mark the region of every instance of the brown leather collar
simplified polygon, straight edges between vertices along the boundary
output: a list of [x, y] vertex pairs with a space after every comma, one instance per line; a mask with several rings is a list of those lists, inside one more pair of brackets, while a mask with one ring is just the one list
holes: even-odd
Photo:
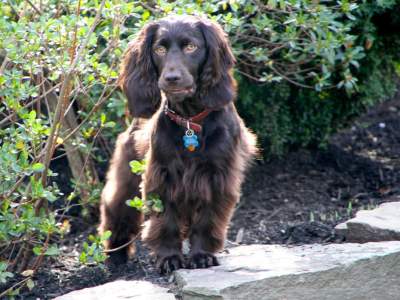
[[200, 122], [206, 118], [212, 111], [213, 110], [207, 109], [194, 116], [187, 119], [181, 116], [172, 110], [168, 108], [167, 102], [164, 107], [164, 111], [167, 116], [173, 121], [177, 124], [188, 129], [189, 129], [188, 126], [194, 131], [199, 134], [202, 130], [202, 126], [198, 123]]

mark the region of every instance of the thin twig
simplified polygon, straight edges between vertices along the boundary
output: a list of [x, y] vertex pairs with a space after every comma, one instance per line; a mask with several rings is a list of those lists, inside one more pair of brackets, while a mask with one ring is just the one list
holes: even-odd
[[25, 175], [21, 177], [12, 188], [7, 194], [5, 197], [6, 199], [10, 197], [21, 185], [24, 181], [25, 177]]
[[260, 83], [265, 83], [265, 82], [256, 77], [253, 76], [245, 72], [238, 69], [236, 71], [241, 74], [249, 78], [250, 79]]
[[32, 269], [36, 272], [38, 268], [41, 264], [43, 260], [44, 255], [48, 248], [50, 239], [50, 233], [48, 233], [40, 254], [35, 261], [33, 265]]
[[42, 14], [40, 10], [29, 0], [26, 0], [26, 3], [27, 1], [29, 5], [40, 15]]
[[0, 75], [2, 75], [9, 61], [7, 54], [4, 57], [3, 61], [0, 67]]
[[142, 6], [146, 8], [146, 9], [150, 11], [154, 14], [158, 14], [159, 12], [158, 10], [153, 8], [147, 4], [146, 5], [146, 1], [143, 1], [141, 4]]
[[134, 242], [136, 239], [137, 241], [138, 236], [135, 236], [135, 237], [131, 239], [131, 240], [124, 244], [115, 248], [106, 250], [103, 250], [103, 253], [110, 253], [115, 252], [124, 248], [128, 246]]
[[297, 86], [309, 89], [314, 89], [314, 87], [313, 86], [305, 85], [301, 83], [297, 82], [282, 74], [281, 72], [277, 71], [277, 69], [272, 66], [269, 67], [275, 72], [275, 73], [289, 82]]
[[8, 3], [11, 9], [16, 16], [18, 16], [18, 19], [22, 18], [21, 17], [17, 10], [14, 6], [12, 2], [9, 0], [7, 0]]
[[24, 283], [33, 277], [31, 276], [28, 277], [16, 283], [12, 286], [4, 291], [0, 294], [0, 298], [2, 298], [2, 297], [7, 295], [8, 293], [12, 291], [17, 287], [21, 285], [26, 284]]
[[[42, 99], [55, 90], [60, 87], [61, 83], [59, 83], [52, 87], [52, 88], [30, 102], [24, 105], [22, 109], [27, 108], [33, 105], [37, 102]], [[0, 122], [0, 128], [13, 118], [16, 114], [16, 112], [14, 112], [12, 113], [2, 120]]]
[[[64, 138], [63, 139], [64, 142], [73, 136], [81, 127], [84, 124], [90, 119], [91, 115], [99, 109], [111, 95], [118, 86], [114, 86], [113, 88], [108, 95], [100, 100], [95, 104], [91, 110], [87, 115], [83, 121], [76, 127]], [[60, 144], [55, 147], [62, 145]]]

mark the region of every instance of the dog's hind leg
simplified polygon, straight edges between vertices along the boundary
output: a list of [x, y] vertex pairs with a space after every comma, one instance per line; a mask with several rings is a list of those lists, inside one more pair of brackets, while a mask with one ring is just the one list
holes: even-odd
[[[136, 153], [134, 139], [132, 133], [135, 129], [134, 124], [118, 136], [115, 149], [107, 175], [106, 184], [102, 192], [101, 199], [101, 222], [99, 228], [100, 235], [109, 229], [112, 233], [110, 239], [105, 242], [105, 246], [106, 250], [114, 249], [128, 243], [139, 234], [143, 218], [143, 214], [136, 209], [126, 206], [126, 200], [141, 196], [140, 188], [141, 176], [132, 173], [129, 164], [130, 160], [136, 160], [143, 159]], [[109, 252], [111, 262], [115, 264], [125, 263], [129, 255], [134, 255], [134, 243], [131, 244], [117, 251], [113, 251]]]

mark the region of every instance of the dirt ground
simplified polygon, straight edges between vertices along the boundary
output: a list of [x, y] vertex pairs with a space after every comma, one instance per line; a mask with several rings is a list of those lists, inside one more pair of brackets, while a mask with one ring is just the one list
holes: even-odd
[[[228, 235], [229, 240], [236, 243], [293, 244], [342, 242], [344, 238], [334, 235], [333, 226], [353, 216], [358, 209], [370, 209], [383, 202], [400, 200], [400, 92], [395, 99], [382, 103], [355, 121], [351, 127], [333, 136], [325, 149], [303, 150], [291, 153], [283, 159], [276, 159], [267, 163], [257, 162], [249, 173], [243, 188], [243, 196], [232, 220]], [[89, 233], [94, 232], [94, 225], [86, 224], [85, 232], [77, 232], [66, 237], [62, 248], [63, 256], [57, 260], [49, 261], [35, 277], [36, 286], [31, 292], [21, 291], [24, 299], [49, 299], [76, 289], [97, 285], [117, 279], [131, 279], [146, 280], [166, 286], [170, 285], [170, 278], [160, 276], [156, 271], [145, 249], [139, 244], [139, 250], [136, 259], [125, 266], [117, 268], [111, 268], [96, 266], [80, 266], [76, 261], [81, 242]]]

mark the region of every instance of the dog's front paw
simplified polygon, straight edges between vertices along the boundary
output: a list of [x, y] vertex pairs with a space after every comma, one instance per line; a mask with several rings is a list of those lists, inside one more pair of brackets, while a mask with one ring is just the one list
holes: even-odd
[[212, 254], [210, 253], [195, 253], [190, 256], [189, 261], [189, 266], [191, 269], [202, 268], [206, 268], [219, 265], [217, 258]]
[[177, 254], [173, 255], [167, 256], [157, 259], [157, 266], [161, 274], [168, 274], [174, 271], [185, 267], [183, 259], [180, 255]]

